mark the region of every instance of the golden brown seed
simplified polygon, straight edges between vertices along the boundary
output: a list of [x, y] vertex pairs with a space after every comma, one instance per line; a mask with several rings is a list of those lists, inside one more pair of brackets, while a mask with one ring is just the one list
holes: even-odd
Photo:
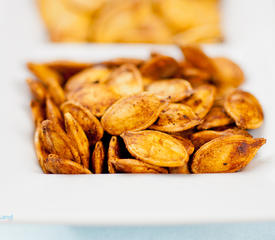
[[82, 162], [81, 161], [79, 154], [76, 148], [69, 137], [67, 135], [61, 127], [57, 124], [50, 120], [44, 120], [42, 123], [42, 134], [43, 142], [47, 151], [50, 153], [58, 154], [59, 156], [63, 158], [70, 159], [78, 163]]
[[81, 71], [85, 70], [84, 69], [92, 67], [92, 63], [83, 62], [79, 62], [66, 60], [55, 60], [57, 61], [53, 61], [45, 63], [46, 66], [53, 70], [58, 72], [63, 78], [65, 80]]
[[236, 127], [234, 128], [230, 128], [223, 131], [225, 134], [230, 135], [241, 135], [249, 137], [253, 137], [252, 135], [248, 133], [249, 132], [243, 129], [240, 129]]
[[218, 105], [220, 105], [223, 106], [224, 102], [226, 96], [236, 89], [236, 88], [229, 85], [217, 84], [216, 85], [216, 95], [215, 104], [219, 103], [223, 103]]
[[37, 125], [34, 135], [34, 143], [36, 155], [37, 157], [41, 168], [44, 173], [49, 173], [46, 169], [44, 165], [44, 163], [48, 155], [43, 145], [43, 143], [41, 137], [41, 133], [42, 129], [40, 124], [38, 127]]
[[136, 159], [114, 159], [116, 160], [111, 160], [111, 161], [117, 172], [128, 173], [142, 173], [153, 174], [164, 173], [168, 173], [168, 170], [164, 168], [152, 165]]
[[183, 77], [189, 81], [191, 80], [189, 79], [196, 79], [198, 81], [200, 80], [201, 82], [206, 83], [207, 83], [207, 81], [211, 79], [211, 74], [210, 74], [204, 70], [199, 69], [192, 66], [188, 67], [184, 67], [181, 69], [181, 73]]
[[47, 86], [51, 83], [49, 82], [55, 82], [61, 84], [63, 83], [63, 80], [60, 74], [57, 72], [51, 69], [44, 64], [29, 62], [27, 65], [28, 69], [40, 80]]
[[135, 65], [137, 67], [141, 66], [144, 62], [144, 60], [135, 58], [115, 58], [113, 59], [101, 62], [101, 64], [102, 64], [108, 67], [109, 68], [116, 67], [120, 67], [121, 65], [128, 64]]
[[68, 80], [65, 86], [66, 94], [71, 93], [76, 91], [80, 89], [86, 85], [97, 83], [105, 83], [108, 78], [110, 74], [110, 70], [104, 67], [93, 67], [84, 70], [74, 75], [70, 78]]
[[189, 129], [185, 131], [180, 132], [176, 132], [172, 133], [174, 135], [181, 136], [181, 137], [189, 139], [191, 135], [195, 132], [196, 132], [194, 128], [190, 129]]
[[105, 153], [103, 143], [100, 141], [99, 140], [96, 144], [93, 152], [91, 161], [92, 169], [95, 174], [99, 174], [103, 172], [103, 166], [105, 157]]
[[226, 135], [223, 131], [207, 130], [203, 131], [197, 132], [191, 135], [191, 141], [195, 147], [196, 150], [200, 148], [201, 146], [210, 141], [216, 138]]
[[[69, 4], [73, 1], [39, 0], [36, 3], [42, 18], [44, 20], [50, 35], [50, 40], [56, 42], [79, 42], [87, 40], [87, 32], [90, 26], [91, 22], [91, 16], [87, 14], [80, 13], [76, 6]], [[93, 3], [96, 1], [91, 1], [89, 2]]]
[[35, 126], [38, 126], [45, 118], [45, 112], [44, 108], [41, 103], [36, 100], [32, 100], [30, 104], [33, 120], [35, 124]]
[[[95, 13], [95, 11], [99, 10], [105, 2], [101, 0], [89, 1], [91, 0], [69, 0], [64, 4], [68, 4], [70, 8], [72, 7], [73, 9], [82, 13], [86, 13], [91, 14]], [[88, 40], [87, 38], [86, 40]]]
[[168, 80], [163, 80], [155, 81], [148, 85], [146, 89], [149, 92], [157, 95], [163, 97], [161, 98], [167, 99], [172, 102], [177, 102], [182, 100], [190, 96], [193, 92], [192, 88], [189, 82], [185, 80], [181, 79], [166, 79]]
[[123, 139], [128, 150], [135, 158], [140, 159], [147, 163], [159, 166], [168, 167], [172, 167], [183, 166], [187, 162], [189, 157], [187, 152], [184, 146], [177, 140], [171, 136], [167, 134], [160, 132], [149, 130], [143, 130], [145, 131], [130, 132], [126, 132], [121, 135]]
[[230, 135], [211, 140], [211, 141], [203, 145], [195, 154], [191, 166], [192, 172], [197, 173], [224, 173], [235, 172], [245, 167], [253, 158], [259, 149], [267, 141], [263, 138], [259, 138], [253, 139], [253, 138], [240, 135]]
[[180, 66], [180, 70], [182, 71], [184, 69], [192, 68], [197, 69], [199, 69], [195, 67], [190, 63], [192, 62], [190, 62], [185, 59], [179, 61], [178, 62]]
[[202, 122], [200, 118], [193, 112], [192, 108], [189, 107], [183, 104], [175, 103], [171, 104], [170, 104], [161, 111], [157, 120], [150, 128], [151, 129], [167, 132], [178, 132], [186, 130], [194, 127]]
[[89, 148], [89, 142], [86, 136], [84, 131], [80, 125], [73, 117], [68, 111], [64, 116], [65, 122], [65, 126], [67, 134], [77, 149], [81, 160], [82, 165], [86, 168], [89, 168], [89, 159], [90, 155]]
[[161, 55], [152, 58], [144, 63], [141, 67], [141, 72], [143, 76], [148, 77], [155, 78], [153, 79], [167, 78], [171, 77], [176, 74], [179, 68], [179, 66], [176, 60], [170, 57]]
[[75, 162], [71, 160], [59, 157], [60, 156], [53, 154], [51, 154], [46, 158], [45, 163], [45, 167], [47, 170], [48, 171], [55, 174], [91, 174], [90, 170]]
[[205, 84], [207, 85], [203, 85], [195, 89], [193, 95], [190, 97], [182, 101], [182, 103], [192, 108], [193, 112], [197, 114], [199, 118], [204, 118], [211, 108], [214, 102], [215, 96], [215, 92], [216, 90], [214, 86], [213, 85]]
[[139, 71], [134, 65], [130, 64], [125, 64], [113, 71], [110, 75], [107, 81], [107, 85], [111, 86], [115, 92], [122, 96], [128, 96], [130, 95], [139, 93], [143, 91], [143, 86], [142, 77]]
[[191, 85], [193, 89], [195, 89], [203, 85], [208, 84], [209, 84], [209, 81], [206, 81], [199, 78], [192, 78], [188, 79], [188, 80]]
[[226, 85], [234, 87], [238, 87], [240, 85], [244, 82], [244, 74], [241, 68], [235, 63], [229, 59], [224, 57], [216, 57], [211, 59], [214, 65], [215, 70], [215, 74], [213, 79], [215, 83], [220, 84]]
[[194, 146], [190, 140], [181, 136], [177, 135], [172, 135], [174, 134], [170, 135], [175, 138], [180, 142], [182, 143], [186, 150], [189, 156], [190, 155], [194, 152]]
[[262, 108], [259, 102], [256, 98], [256, 97], [249, 93], [238, 89], [236, 89], [227, 96], [225, 100], [224, 106], [226, 111], [229, 115], [229, 116], [233, 118], [237, 126], [241, 128], [250, 129], [254, 129], [258, 128], [262, 125], [264, 117]]
[[78, 91], [77, 90], [74, 94], [68, 95], [68, 99], [79, 103], [90, 110], [92, 114], [93, 114], [98, 117], [101, 117], [104, 113], [113, 103], [117, 101], [120, 97], [117, 93], [113, 91], [113, 89], [109, 86], [101, 84], [91, 84], [88, 86], [86, 86]]
[[30, 78], [27, 78], [26, 81], [33, 96], [36, 100], [42, 103], [44, 102], [47, 94], [47, 92], [45, 88], [41, 82], [34, 80]]
[[[213, 18], [213, 11], [209, 10], [209, 3], [214, 4], [216, 8], [218, 5], [216, 1], [213, 2], [204, 2], [205, 10], [201, 10], [197, 11], [195, 9], [191, 11], [187, 10], [189, 12], [194, 16], [196, 20], [201, 19], [203, 23], [201, 24], [195, 24], [197, 26], [194, 26], [182, 32], [180, 32], [174, 36], [174, 42], [181, 45], [181, 44], [202, 43], [207, 43], [205, 44], [213, 43], [222, 42], [224, 41], [224, 37], [222, 35], [221, 30], [217, 23], [217, 15]], [[211, 19], [209, 24], [208, 24], [204, 21], [207, 19]], [[174, 12], [171, 13], [176, 16], [181, 15], [181, 13], [177, 14]], [[193, 4], [197, 4], [193, 1], [188, 3], [188, 7], [190, 3]], [[216, 23], [214, 24], [213, 25], [212, 19], [214, 19], [215, 18]], [[193, 19], [190, 23], [190, 24], [194, 25], [194, 20]], [[200, 15], [196, 16], [193, 15], [195, 12]], [[204, 15], [205, 13], [209, 13], [208, 17]], [[178, 4], [174, 4], [176, 8], [178, 8]], [[184, 2], [180, 0], [179, 3], [181, 3], [185, 4]], [[216, 11], [216, 15], [218, 12], [219, 15], [219, 11]], [[182, 11], [186, 12], [186, 9]], [[201, 6], [203, 5], [199, 4], [201, 8]], [[183, 10], [178, 9], [181, 11]], [[184, 19], [183, 22], [185, 22]]]
[[112, 163], [114, 161], [120, 157], [120, 150], [119, 146], [118, 139], [116, 136], [112, 136], [112, 137], [109, 144], [108, 153], [108, 159], [107, 163], [108, 165], [108, 172], [111, 173], [116, 173], [115, 169]]
[[99, 121], [89, 110], [85, 108], [81, 105], [72, 101], [67, 101], [61, 105], [61, 110], [64, 114], [68, 112], [69, 112], [80, 125], [86, 134], [89, 141], [92, 146], [94, 144], [98, 141], [103, 137], [103, 129]]
[[143, 76], [142, 79], [144, 88], [146, 89], [147, 87], [148, 86], [155, 81], [156, 81], [156, 80], [152, 78], [146, 77]]
[[133, 131], [145, 129], [154, 123], [162, 110], [165, 107], [166, 103], [165, 101], [152, 94], [148, 93], [143, 93], [139, 94], [126, 97], [121, 99], [115, 103], [106, 111], [101, 120], [102, 125], [105, 130], [112, 135], [119, 135], [124, 132], [131, 130]]
[[28, 63], [28, 67], [31, 72], [44, 84], [48, 92], [56, 104], [59, 105], [65, 101], [65, 95], [63, 90], [60, 85], [63, 81], [62, 77], [55, 71], [42, 64]]
[[222, 131], [206, 130], [194, 133], [195, 134], [192, 134], [190, 138], [195, 147], [196, 150], [206, 143], [216, 138], [229, 135], [241, 135], [249, 137], [251, 137], [251, 135], [246, 131], [241, 129], [235, 128], [231, 129], [229, 129]]
[[52, 100], [48, 97], [47, 96], [46, 103], [46, 113], [47, 119], [51, 120], [56, 123], [59, 124], [60, 124], [61, 127], [63, 127], [63, 118], [59, 109]]
[[202, 130], [218, 127], [225, 126], [234, 122], [233, 119], [228, 116], [222, 106], [214, 106], [209, 112], [206, 116], [202, 124], [200, 124], [197, 128], [197, 129]]
[[190, 174], [190, 172], [188, 168], [188, 164], [187, 163], [183, 166], [179, 167], [170, 167], [169, 169], [169, 173], [172, 174]]
[[[172, 136], [178, 140], [178, 141], [182, 143], [182, 144], [185, 148], [189, 156], [194, 152], [194, 146], [190, 140], [186, 138], [182, 137], [178, 135], [170, 135]], [[170, 167], [169, 169], [169, 173], [174, 174], [190, 174], [190, 172], [188, 166], [188, 162], [186, 162], [183, 166], [177, 167]]]
[[212, 74], [215, 70], [212, 61], [198, 46], [194, 45], [183, 45], [185, 46], [180, 46], [181, 49], [187, 62], [189, 62], [194, 66], [197, 68], [204, 70], [209, 73]]

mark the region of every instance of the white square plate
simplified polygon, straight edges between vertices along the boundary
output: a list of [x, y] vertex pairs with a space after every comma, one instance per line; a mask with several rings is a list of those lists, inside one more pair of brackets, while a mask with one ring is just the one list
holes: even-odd
[[7, 57], [7, 63], [2, 75], [0, 133], [1, 146], [0, 185], [1, 194], [0, 203], [0, 215], [13, 215], [14, 222], [29, 222], [87, 224], [178, 224], [210, 222], [275, 220], [275, 197], [274, 124], [274, 78], [272, 82], [271, 63], [266, 59], [262, 62], [264, 55], [259, 52], [253, 52], [243, 49], [234, 49], [228, 46], [211, 46], [206, 49], [211, 56], [223, 55], [233, 59], [240, 64], [245, 71], [247, 80], [243, 88], [255, 94], [262, 104], [265, 112], [265, 124], [258, 130], [253, 131], [254, 136], [267, 138], [267, 143], [260, 151], [248, 167], [241, 172], [230, 174], [184, 175], [86, 175], [43, 175], [36, 160], [32, 142], [33, 126], [29, 106], [30, 97], [24, 80], [28, 74], [24, 65], [28, 60], [41, 61], [60, 59], [65, 59], [95, 61], [118, 57], [139, 57], [146, 58], [152, 50], [158, 50], [165, 54], [180, 58], [180, 52], [173, 46], [129, 45], [44, 45], [39, 49], [14, 61]]

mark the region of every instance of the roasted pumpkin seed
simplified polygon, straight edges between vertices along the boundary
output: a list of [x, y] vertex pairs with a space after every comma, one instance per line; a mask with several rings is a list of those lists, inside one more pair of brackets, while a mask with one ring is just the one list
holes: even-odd
[[186, 130], [194, 127], [202, 122], [199, 117], [195, 114], [191, 108], [183, 104], [175, 103], [171, 104], [170, 104], [161, 111], [157, 120], [150, 128], [151, 129], [167, 132], [178, 132]]
[[205, 70], [207, 72], [212, 74], [215, 71], [214, 68], [211, 58], [208, 57], [198, 46], [194, 45], [185, 45], [180, 47], [184, 55], [186, 61], [189, 62], [195, 67], [199, 69]]
[[148, 173], [152, 174], [163, 173], [168, 173], [168, 171], [167, 169], [149, 164], [136, 159], [117, 159], [115, 160], [111, 160], [116, 170], [116, 172], [129, 173], [137, 173], [135, 174], [143, 173], [148, 174]]
[[236, 89], [227, 96], [224, 104], [226, 112], [233, 118], [237, 126], [241, 128], [249, 129], [253, 129], [258, 128], [262, 125], [264, 117], [262, 108], [259, 102], [256, 98], [256, 97], [249, 93], [238, 89]]
[[223, 106], [224, 102], [226, 96], [236, 89], [236, 88], [229, 85], [220, 84], [216, 84], [216, 94], [215, 105], [218, 102], [223, 103], [219, 105]]
[[63, 113], [64, 114], [68, 112], [69, 112], [80, 125], [86, 134], [90, 144], [91, 145], [95, 144], [98, 141], [103, 137], [103, 129], [98, 119], [87, 109], [81, 105], [75, 102], [71, 101], [68, 101], [63, 104], [60, 107]]
[[148, 77], [155, 78], [153, 79], [167, 78], [171, 77], [176, 74], [179, 69], [179, 65], [176, 60], [171, 57], [161, 55], [152, 58], [144, 63], [141, 67], [141, 72], [143, 76]]
[[48, 155], [43, 145], [43, 143], [41, 137], [41, 125], [39, 125], [38, 127], [37, 125], [34, 135], [34, 143], [36, 155], [41, 168], [44, 173], [49, 173], [46, 169], [44, 165], [46, 159]]
[[62, 128], [64, 124], [63, 118], [59, 109], [52, 100], [48, 97], [47, 96], [46, 103], [46, 115], [48, 120], [52, 120], [54, 122], [60, 125]]
[[196, 68], [192, 66], [188, 67], [183, 67], [181, 70], [182, 77], [188, 80], [189, 81], [193, 79], [195, 79], [199, 80], [204, 84], [211, 79], [211, 74], [203, 70]]
[[193, 95], [186, 99], [182, 101], [182, 103], [192, 108], [195, 114], [196, 113], [197, 114], [199, 118], [204, 118], [210, 110], [214, 102], [215, 96], [215, 92], [216, 90], [214, 86], [212, 85], [202, 85], [195, 89]]
[[218, 84], [228, 85], [233, 87], [237, 87], [241, 85], [244, 81], [244, 74], [240, 67], [235, 63], [229, 59], [224, 57], [216, 57], [211, 59], [214, 65], [215, 70], [215, 74], [213, 80]]
[[113, 71], [110, 75], [107, 81], [107, 85], [111, 86], [115, 92], [122, 96], [128, 96], [133, 94], [137, 94], [143, 91], [143, 86], [142, 77], [140, 73], [136, 67], [134, 65], [130, 64], [125, 64]]
[[112, 163], [114, 161], [120, 157], [120, 150], [119, 146], [118, 139], [116, 136], [112, 136], [112, 137], [109, 144], [108, 153], [108, 159], [107, 163], [108, 165], [108, 172], [111, 173], [116, 173], [115, 169]]
[[98, 174], [102, 173], [103, 172], [103, 168], [105, 156], [105, 153], [103, 143], [100, 141], [98, 141], [95, 145], [95, 147], [92, 156], [91, 161], [92, 169], [93, 173]]
[[129, 152], [136, 158], [148, 163], [151, 164], [164, 167], [172, 167], [183, 166], [187, 162], [189, 157], [187, 152], [184, 146], [177, 140], [171, 136], [167, 134], [155, 131], [149, 130], [143, 130], [145, 131], [126, 132], [121, 135]]
[[114, 59], [108, 60], [101, 62], [101, 64], [111, 68], [114, 67], [118, 67], [122, 65], [127, 64], [135, 65], [137, 67], [141, 66], [144, 62], [144, 60], [136, 58], [116, 58]]
[[224, 126], [230, 124], [234, 122], [233, 119], [228, 116], [223, 107], [219, 106], [214, 106], [209, 112], [206, 116], [202, 124], [200, 124], [197, 128], [197, 129], [202, 130], [218, 127]]
[[238, 171], [246, 166], [253, 158], [259, 149], [267, 141], [263, 138], [259, 138], [253, 139], [253, 138], [240, 135], [231, 135], [214, 139], [200, 147], [198, 151], [194, 155], [191, 167], [193, 173], [225, 173], [234, 172]]
[[190, 155], [194, 152], [194, 146], [190, 140], [181, 136], [177, 135], [173, 135], [172, 133], [171, 137], [172, 136], [182, 143], [186, 150], [189, 156]]
[[85, 69], [92, 67], [93, 64], [91, 63], [84, 62], [80, 62], [64, 60], [55, 60], [57, 61], [53, 61], [45, 63], [46, 66], [53, 70], [58, 72], [62, 77], [63, 75], [63, 79], [66, 80], [70, 77], [84, 70]]
[[184, 166], [178, 167], [170, 167], [169, 169], [169, 173], [174, 174], [190, 174], [189, 167], [188, 169], [188, 165], [187, 162]]
[[195, 133], [191, 135], [190, 140], [191, 138], [191, 141], [195, 147], [196, 150], [202, 146], [204, 144], [216, 138], [229, 135], [241, 135], [249, 137], [251, 137], [251, 135], [246, 131], [241, 129], [233, 128], [234, 129], [223, 130], [225, 131], [206, 130], [198, 132]]
[[181, 79], [169, 79], [167, 80], [163, 80], [155, 81], [150, 84], [146, 87], [146, 90], [151, 93], [155, 94], [162, 97], [163, 98], [168, 100], [171, 102], [178, 102], [190, 96], [193, 92], [192, 88], [189, 82], [185, 80]]
[[42, 104], [36, 100], [32, 100], [30, 104], [33, 120], [35, 124], [35, 126], [38, 126], [44, 119], [45, 121], [45, 110]]
[[56, 71], [51, 69], [44, 64], [34, 63], [35, 62], [31, 62], [27, 63], [27, 65], [28, 68], [41, 82], [47, 86], [51, 84], [51, 82], [57, 83], [61, 85], [62, 85], [63, 81], [62, 76]]
[[[172, 136], [182, 143], [186, 150], [189, 156], [190, 155], [194, 152], [194, 146], [190, 140], [186, 138], [182, 137], [178, 135], [170, 135]], [[169, 169], [169, 173], [174, 174], [190, 174], [190, 172], [188, 166], [188, 162], [183, 165], [184, 166], [176, 167], [170, 167]]]
[[77, 91], [73, 94], [68, 95], [68, 99], [79, 103], [90, 110], [92, 114], [93, 114], [98, 117], [102, 116], [106, 110], [108, 108], [115, 102], [120, 98], [120, 95], [113, 91], [111, 87], [106, 85], [100, 84], [90, 84], [90, 85]]
[[81, 161], [78, 151], [74, 145], [71, 140], [64, 131], [59, 125], [50, 120], [44, 120], [42, 123], [42, 140], [46, 149], [49, 153], [57, 154], [63, 158], [70, 159], [78, 163], [82, 162]]
[[43, 83], [46, 88], [48, 93], [52, 98], [57, 105], [59, 105], [65, 101], [65, 95], [63, 90], [60, 84], [62, 84], [63, 80], [61, 76], [55, 71], [42, 64], [28, 63], [28, 67], [31, 72]]
[[65, 122], [65, 126], [67, 134], [77, 149], [81, 160], [82, 165], [86, 168], [89, 168], [89, 159], [90, 155], [89, 148], [89, 142], [86, 136], [84, 131], [80, 125], [73, 117], [68, 111], [64, 116]]
[[148, 93], [142, 93], [140, 94], [134, 95], [127, 97], [121, 99], [115, 103], [106, 111], [101, 120], [102, 125], [105, 130], [112, 135], [119, 135], [126, 131], [132, 130], [133, 131], [145, 129], [154, 123], [157, 118], [164, 107], [165, 107], [166, 103], [165, 101], [152, 94]]
[[110, 72], [110, 70], [106, 68], [102, 67], [93, 67], [84, 70], [74, 75], [70, 78], [68, 80], [65, 86], [66, 94], [71, 93], [76, 91], [80, 89], [86, 85], [97, 83], [104, 83], [108, 79]]
[[47, 92], [45, 88], [41, 82], [34, 80], [30, 78], [27, 78], [26, 81], [33, 96], [36, 100], [42, 103], [44, 102], [46, 98]]
[[53, 154], [51, 154], [46, 158], [45, 162], [45, 166], [46, 170], [52, 173], [59, 174], [91, 174], [90, 170], [84, 167], [78, 163], [71, 160], [62, 158], [57, 155]]
[[157, 81], [155, 79], [148, 77], [146, 77], [142, 76], [143, 85], [146, 90], [147, 86], [148, 86], [155, 81]]

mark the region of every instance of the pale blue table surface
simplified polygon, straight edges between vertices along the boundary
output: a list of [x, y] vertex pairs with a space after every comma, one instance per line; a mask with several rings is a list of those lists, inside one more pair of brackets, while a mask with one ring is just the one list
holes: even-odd
[[275, 240], [275, 222], [271, 223], [254, 223], [222, 224], [189, 225], [181, 226], [164, 226], [144, 227], [140, 226], [136, 227], [99, 227], [77, 226], [45, 225], [34, 225], [0, 224], [0, 240], [49, 240], [47, 239], [58, 240], [64, 239], [69, 240], [81, 240], [85, 239], [102, 240], [109, 240], [113, 239], [122, 240], [134, 240], [138, 239], [147, 240], [177, 239], [200, 240], [259, 240]]

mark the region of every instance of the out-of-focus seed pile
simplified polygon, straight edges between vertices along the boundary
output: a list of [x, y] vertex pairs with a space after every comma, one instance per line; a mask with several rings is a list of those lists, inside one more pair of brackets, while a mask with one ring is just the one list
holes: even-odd
[[56, 42], [101, 42], [110, 43], [114, 42], [131, 43], [188, 44], [193, 43], [214, 43], [223, 41], [223, 36], [220, 24], [220, 0], [36, 0], [38, 9], [48, 33], [50, 40]]
[[264, 118], [261, 105], [252, 94], [237, 88], [244, 82], [244, 74], [240, 67], [229, 59], [224, 57], [208, 57], [198, 46], [187, 45], [179, 47], [185, 57], [178, 61], [171, 57], [156, 53], [152, 53], [149, 59], [118, 58], [98, 63], [89, 63], [69, 61], [58, 61], [42, 63], [27, 63], [28, 68], [35, 78], [28, 78], [27, 82], [32, 94], [31, 109], [35, 125], [34, 144], [39, 163], [44, 173], [74, 174], [129, 173], [225, 173], [238, 171], [245, 167], [253, 158], [261, 146], [267, 141], [263, 138], [253, 138], [246, 130], [261, 127]]

